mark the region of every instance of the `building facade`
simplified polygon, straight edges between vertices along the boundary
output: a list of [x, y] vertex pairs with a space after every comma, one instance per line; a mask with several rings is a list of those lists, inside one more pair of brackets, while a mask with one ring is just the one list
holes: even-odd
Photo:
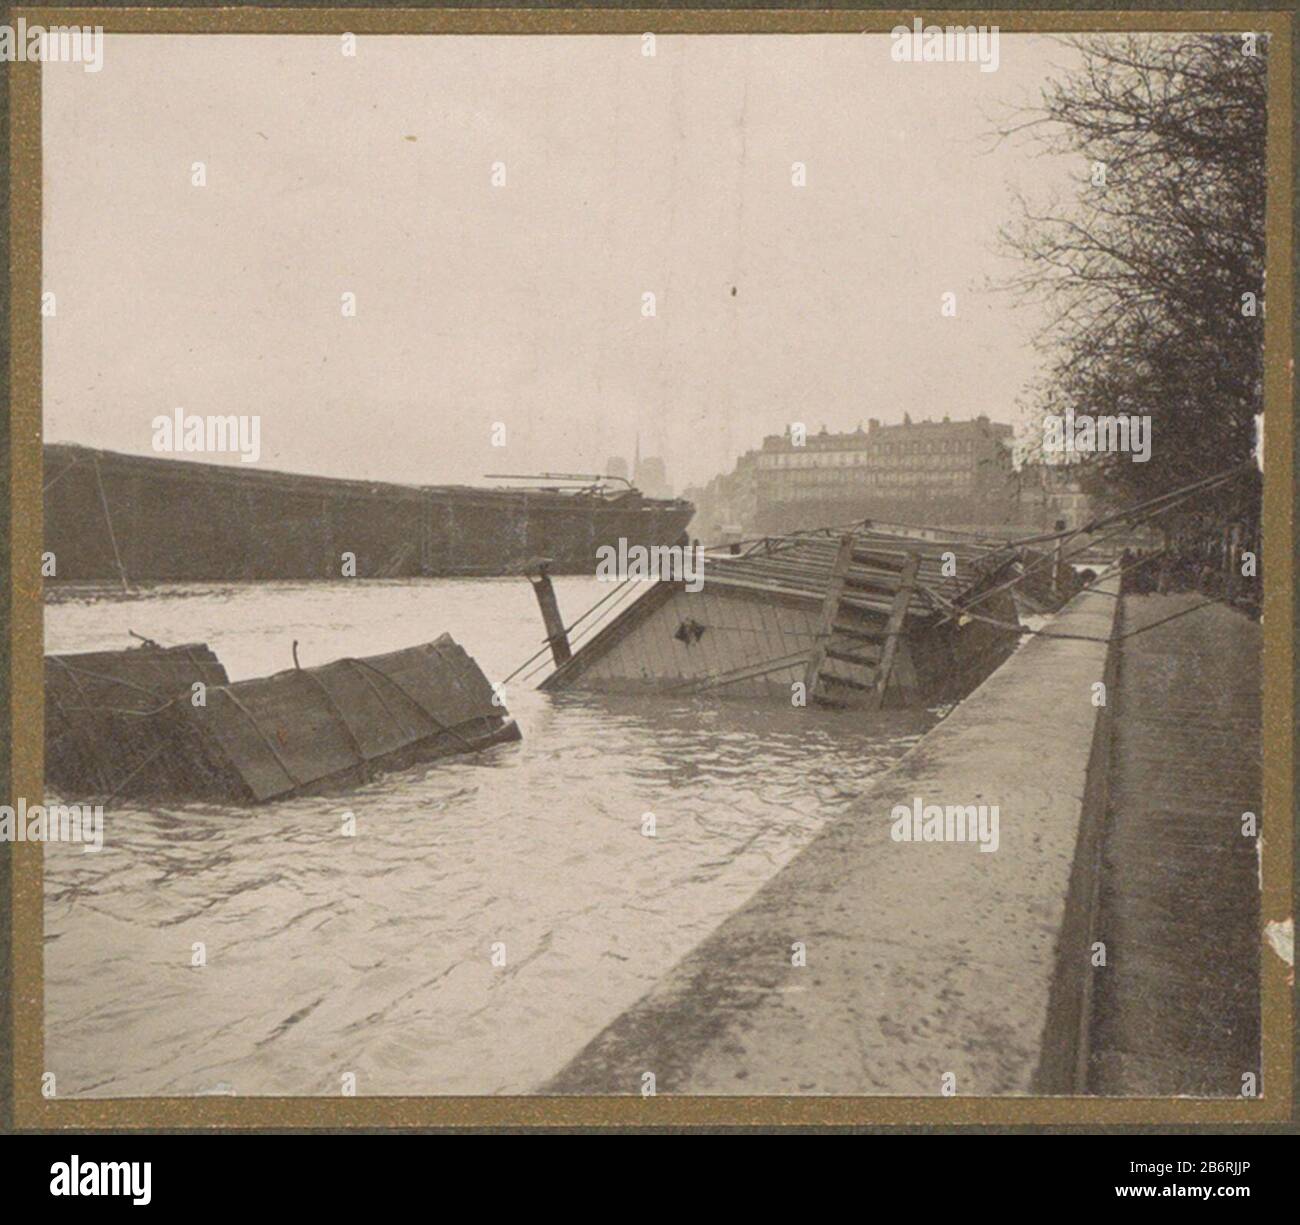
[[708, 545], [732, 542], [756, 534], [757, 504], [757, 484], [756, 480], [758, 451], [750, 450], [739, 457], [733, 471], [715, 476], [703, 486], [691, 487], [682, 496], [696, 506], [696, 515], [690, 530], [692, 535]]
[[1021, 520], [1027, 527], [1050, 531], [1058, 526], [1073, 530], [1089, 522], [1095, 514], [1093, 500], [1084, 491], [1080, 475], [1081, 463], [1026, 463], [1019, 469]]
[[912, 421], [907, 415], [901, 425], [883, 425], [874, 419], [851, 433], [832, 434], [824, 430], [801, 439], [790, 432], [766, 437], [756, 460], [756, 529], [761, 532], [783, 532], [872, 518], [888, 521], [976, 528], [1013, 523], [1018, 520], [1019, 483], [1013, 466], [1013, 427], [981, 416], [969, 421]]
[[604, 475], [628, 480], [646, 496], [652, 498], [669, 498], [673, 496], [667, 473], [666, 464], [662, 458], [653, 456], [641, 457], [638, 439], [634, 458], [630, 466], [627, 460], [620, 456], [610, 456], [605, 462]]

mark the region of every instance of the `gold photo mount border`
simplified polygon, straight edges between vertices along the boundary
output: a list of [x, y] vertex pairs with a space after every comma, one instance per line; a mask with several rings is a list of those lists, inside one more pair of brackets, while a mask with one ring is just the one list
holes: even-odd
[[[1266, 469], [1264, 483], [1264, 576], [1263, 808], [1273, 830], [1263, 862], [1262, 920], [1292, 914], [1293, 764], [1293, 452], [1295, 425], [1292, 403], [1293, 16], [1290, 12], [1218, 11], [1047, 12], [963, 9], [795, 11], [777, 10], [371, 9], [59, 8], [13, 8], [7, 20], [44, 25], [97, 25], [114, 34], [599, 34], [882, 33], [919, 15], [943, 23], [996, 24], [1003, 32], [1260, 31], [1271, 35], [1268, 89], [1267, 311], [1265, 323]], [[658, 1096], [220, 1097], [46, 1099], [41, 1094], [44, 1042], [43, 973], [43, 847], [15, 841], [12, 850], [14, 1128], [296, 1128], [501, 1126], [776, 1126], [912, 1124], [1262, 1124], [1290, 1119], [1293, 1087], [1293, 995], [1286, 965], [1260, 939], [1263, 1091], [1258, 1099], [1035, 1097]], [[12, 795], [43, 795], [42, 406], [41, 296], [41, 65], [8, 64], [10, 109], [11, 465], [12, 567], [10, 641]]]

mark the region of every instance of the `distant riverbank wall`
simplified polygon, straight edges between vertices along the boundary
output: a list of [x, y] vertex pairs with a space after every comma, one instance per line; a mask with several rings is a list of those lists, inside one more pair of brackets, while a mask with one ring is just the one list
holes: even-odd
[[[638, 1003], [599, 1034], [541, 1091], [555, 1093], [666, 1093], [700, 1094], [975, 1095], [1077, 1093], [1085, 1084], [1101, 834], [1105, 811], [1110, 729], [1108, 707], [1118, 652], [1111, 639], [1119, 615], [1118, 580], [1076, 596], [1045, 628], [1066, 638], [1033, 637], [883, 777], [851, 812], [833, 823]], [[925, 824], [898, 818], [930, 806], [975, 806], [996, 817], [996, 850], [971, 841], [899, 840]]]

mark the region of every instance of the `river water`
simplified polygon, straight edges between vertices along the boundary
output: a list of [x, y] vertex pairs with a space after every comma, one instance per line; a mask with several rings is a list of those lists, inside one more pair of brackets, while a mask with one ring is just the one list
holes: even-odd
[[[202, 804], [130, 807], [115, 801], [105, 812], [105, 849], [97, 855], [65, 843], [46, 846], [46, 1068], [56, 1074], [59, 1095], [338, 1094], [350, 1075], [358, 1095], [522, 1093], [535, 1090], [779, 869], [933, 723], [933, 713], [866, 714], [690, 699], [619, 699], [536, 692], [538, 678], [506, 690], [524, 741], [380, 777], [344, 797], [300, 798], [248, 809]], [[65, 652], [130, 646], [129, 629], [167, 644], [205, 640], [236, 681], [289, 667], [295, 638], [303, 665], [391, 650], [451, 633], [497, 681], [540, 647], [541, 622], [530, 587], [523, 579], [161, 586], [143, 592], [57, 591], [46, 605], [46, 651]], [[561, 578], [555, 585], [567, 621], [608, 591], [593, 578]], [[656, 836], [641, 834], [645, 813], [654, 812]], [[356, 837], [342, 835], [347, 811], [355, 814]]]

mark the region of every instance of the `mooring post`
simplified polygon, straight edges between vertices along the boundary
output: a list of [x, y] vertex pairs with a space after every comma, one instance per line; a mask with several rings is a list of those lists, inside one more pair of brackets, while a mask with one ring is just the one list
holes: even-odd
[[557, 600], [548, 572], [548, 562], [540, 562], [537, 566], [538, 575], [536, 579], [530, 578], [543, 618], [548, 640], [556, 667], [561, 666], [571, 658], [571, 652]]

